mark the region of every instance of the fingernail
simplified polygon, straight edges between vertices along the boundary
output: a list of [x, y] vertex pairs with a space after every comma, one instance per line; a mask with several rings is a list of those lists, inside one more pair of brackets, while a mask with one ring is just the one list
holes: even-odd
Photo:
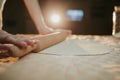
[[27, 43], [22, 41], [21, 43], [20, 41], [20, 45], [23, 47], [27, 47]]
[[29, 40], [28, 45], [33, 45], [37, 43], [37, 40]]
[[32, 40], [32, 41], [35, 45], [38, 41], [36, 40]]

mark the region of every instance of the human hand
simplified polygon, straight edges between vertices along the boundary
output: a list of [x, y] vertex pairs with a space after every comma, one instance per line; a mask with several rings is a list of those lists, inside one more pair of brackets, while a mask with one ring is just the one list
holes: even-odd
[[59, 32], [65, 32], [69, 34], [67, 35], [71, 35], [72, 33], [72, 31], [67, 29], [68, 30], [64, 29], [57, 29], [54, 31]]
[[55, 29], [47, 27], [44, 27], [44, 29], [42, 29], [41, 34], [47, 34], [57, 32], [67, 32], [70, 36], [72, 33], [72, 31], [67, 29], [68, 30], [64, 29]]
[[10, 46], [6, 44], [13, 44], [19, 47], [20, 48], [24, 48], [30, 45], [33, 45], [37, 43], [35, 40], [31, 40], [30, 38], [26, 37], [13, 35], [9, 33], [5, 32], [7, 31], [0, 30], [0, 50], [4, 50], [2, 49], [7, 50], [9, 50]]

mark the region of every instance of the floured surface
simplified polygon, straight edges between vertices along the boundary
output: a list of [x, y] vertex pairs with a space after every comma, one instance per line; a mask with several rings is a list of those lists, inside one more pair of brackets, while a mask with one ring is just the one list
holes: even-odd
[[[105, 45], [109, 47], [110, 46], [113, 50], [110, 51], [109, 54], [93, 56], [66, 56], [52, 55], [48, 55], [40, 52], [38, 53], [32, 53], [26, 56], [19, 60], [8, 68], [7, 67], [6, 71], [0, 74], [0, 80], [120, 80], [120, 39], [117, 39], [111, 36], [75, 36], [80, 40], [86, 40], [86, 45], [87, 41], [89, 42], [98, 42], [98, 44]], [[77, 39], [75, 38], [70, 38], [73, 39]], [[85, 45], [83, 44], [81, 43], [81, 45]]]
[[95, 55], [100, 55], [109, 53], [112, 49], [111, 47], [100, 43], [96, 41], [91, 40], [81, 39], [76, 38], [74, 39], [68, 39], [56, 45], [50, 47], [38, 53], [42, 53], [52, 55], [65, 55], [80, 56]]
[[96, 56], [62, 56], [50, 55], [38, 54], [34, 53], [26, 56], [20, 60], [12, 66], [7, 69], [5, 73], [0, 74], [0, 80], [120, 80], [120, 54], [117, 52], [112, 53], [111, 54]]

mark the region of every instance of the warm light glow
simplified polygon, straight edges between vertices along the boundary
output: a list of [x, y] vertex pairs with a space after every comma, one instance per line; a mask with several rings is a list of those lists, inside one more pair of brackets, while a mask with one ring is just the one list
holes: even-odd
[[113, 13], [113, 22], [114, 24], [116, 19], [115, 12], [113, 12]]
[[115, 12], [113, 12], [113, 20], [112, 18], [113, 22], [113, 28], [112, 35], [115, 35], [115, 23], [116, 25], [115, 21], [116, 19]]
[[54, 23], [56, 23], [60, 22], [60, 16], [56, 14], [53, 14], [51, 17], [51, 21]]

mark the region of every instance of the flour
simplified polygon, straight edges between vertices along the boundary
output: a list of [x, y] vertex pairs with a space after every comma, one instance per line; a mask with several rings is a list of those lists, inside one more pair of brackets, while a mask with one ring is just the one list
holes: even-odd
[[111, 47], [100, 43], [96, 41], [83, 39], [71, 38], [73, 39], [68, 39], [60, 43], [50, 47], [38, 53], [40, 53], [52, 55], [57, 55], [66, 56], [64, 55], [71, 56], [87, 56], [100, 55], [107, 54], [111, 52], [112, 50], [112, 48]]

